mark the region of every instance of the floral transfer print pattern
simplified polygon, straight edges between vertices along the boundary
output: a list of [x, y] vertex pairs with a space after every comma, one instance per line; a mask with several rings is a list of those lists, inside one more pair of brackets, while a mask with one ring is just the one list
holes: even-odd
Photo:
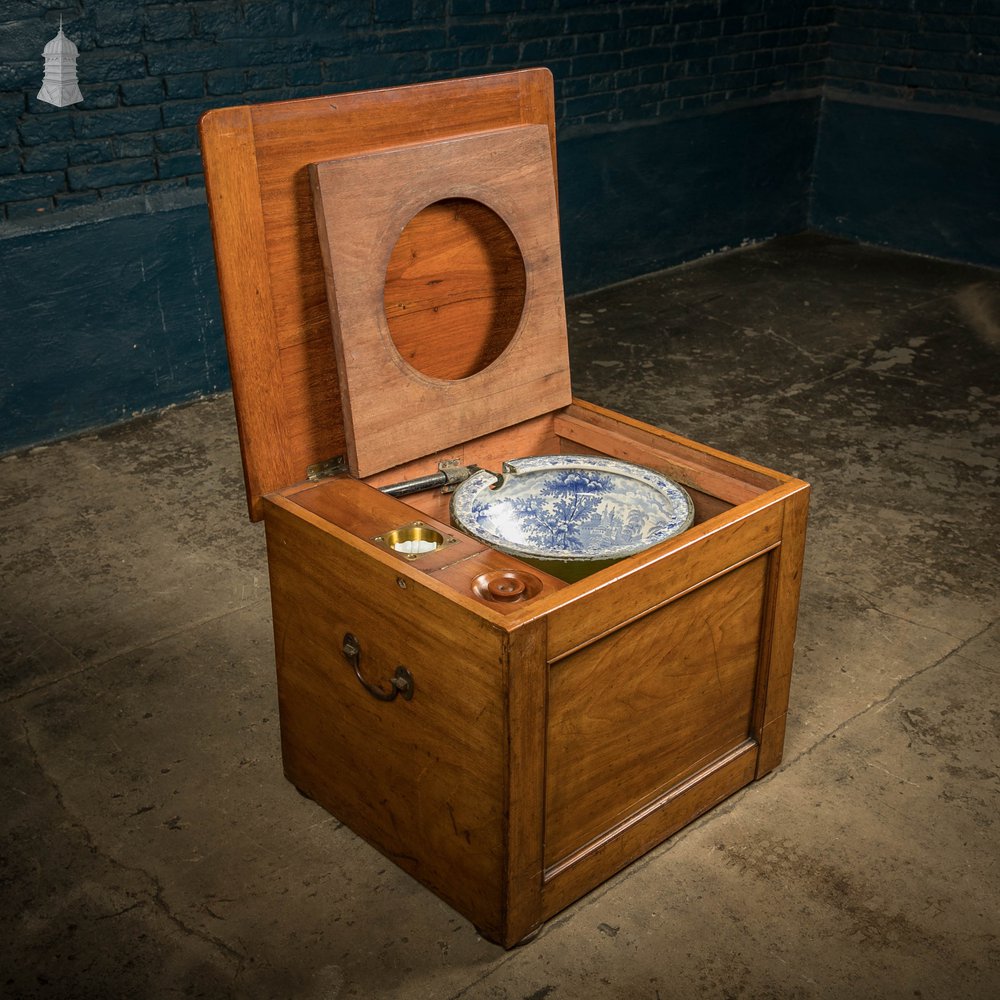
[[685, 490], [676, 483], [648, 469], [612, 459], [586, 456], [543, 456], [506, 462], [503, 477], [484, 471], [475, 474], [455, 492], [451, 512], [456, 525], [504, 552], [538, 558], [621, 558], [676, 535], [690, 526], [694, 508]]

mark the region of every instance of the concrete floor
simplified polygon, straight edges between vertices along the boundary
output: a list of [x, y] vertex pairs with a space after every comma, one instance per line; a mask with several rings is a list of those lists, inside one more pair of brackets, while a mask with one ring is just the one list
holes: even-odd
[[533, 943], [506, 954], [284, 781], [280, 764], [263, 530], [247, 524], [231, 400], [221, 398], [0, 460], [3, 810], [0, 819], [0, 995], [13, 998], [434, 998], [471, 1000], [761, 998], [993, 998], [1000, 994], [1000, 520], [997, 491], [1000, 381], [1000, 274], [805, 235], [725, 255], [577, 299], [569, 307], [577, 394], [808, 480], [815, 486], [785, 761], [777, 772], [734, 797], [556, 918]]

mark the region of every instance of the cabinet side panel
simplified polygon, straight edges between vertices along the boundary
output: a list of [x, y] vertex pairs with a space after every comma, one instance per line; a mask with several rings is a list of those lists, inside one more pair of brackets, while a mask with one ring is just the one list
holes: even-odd
[[[410, 578], [402, 588], [393, 569], [370, 558], [347, 538], [298, 518], [283, 507], [267, 504], [266, 519], [274, 621], [283, 759], [288, 779], [371, 844], [451, 904], [491, 938], [501, 935], [505, 799], [502, 632]], [[360, 672], [367, 682], [387, 692], [397, 666], [406, 666], [414, 680], [413, 700], [379, 701], [363, 688], [342, 649], [346, 632], [358, 637]]]

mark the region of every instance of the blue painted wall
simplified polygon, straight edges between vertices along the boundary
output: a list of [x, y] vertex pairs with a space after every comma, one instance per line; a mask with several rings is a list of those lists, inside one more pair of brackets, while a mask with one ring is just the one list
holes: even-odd
[[229, 384], [206, 207], [200, 205], [106, 220], [0, 241], [0, 278], [3, 351], [0, 355], [0, 450], [11, 450], [90, 427], [114, 423], [144, 412], [227, 388]]
[[570, 295], [697, 258], [714, 251], [805, 229], [819, 100], [814, 98], [770, 103], [617, 131], [566, 138], [559, 146], [561, 233], [565, 286]]
[[836, 234], [911, 251], [1000, 267], [1000, 5], [994, 0], [838, 0], [830, 18], [810, 224]]
[[945, 114], [825, 100], [820, 120], [810, 222], [817, 229], [866, 242], [944, 258], [1000, 267], [1000, 122]]

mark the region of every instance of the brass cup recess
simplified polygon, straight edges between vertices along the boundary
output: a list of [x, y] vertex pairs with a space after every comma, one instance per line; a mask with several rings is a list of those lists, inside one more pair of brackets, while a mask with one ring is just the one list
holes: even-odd
[[416, 521], [393, 529], [371, 539], [376, 543], [381, 545], [396, 554], [409, 560], [416, 559], [457, 541], [453, 536], [447, 536], [420, 521]]

